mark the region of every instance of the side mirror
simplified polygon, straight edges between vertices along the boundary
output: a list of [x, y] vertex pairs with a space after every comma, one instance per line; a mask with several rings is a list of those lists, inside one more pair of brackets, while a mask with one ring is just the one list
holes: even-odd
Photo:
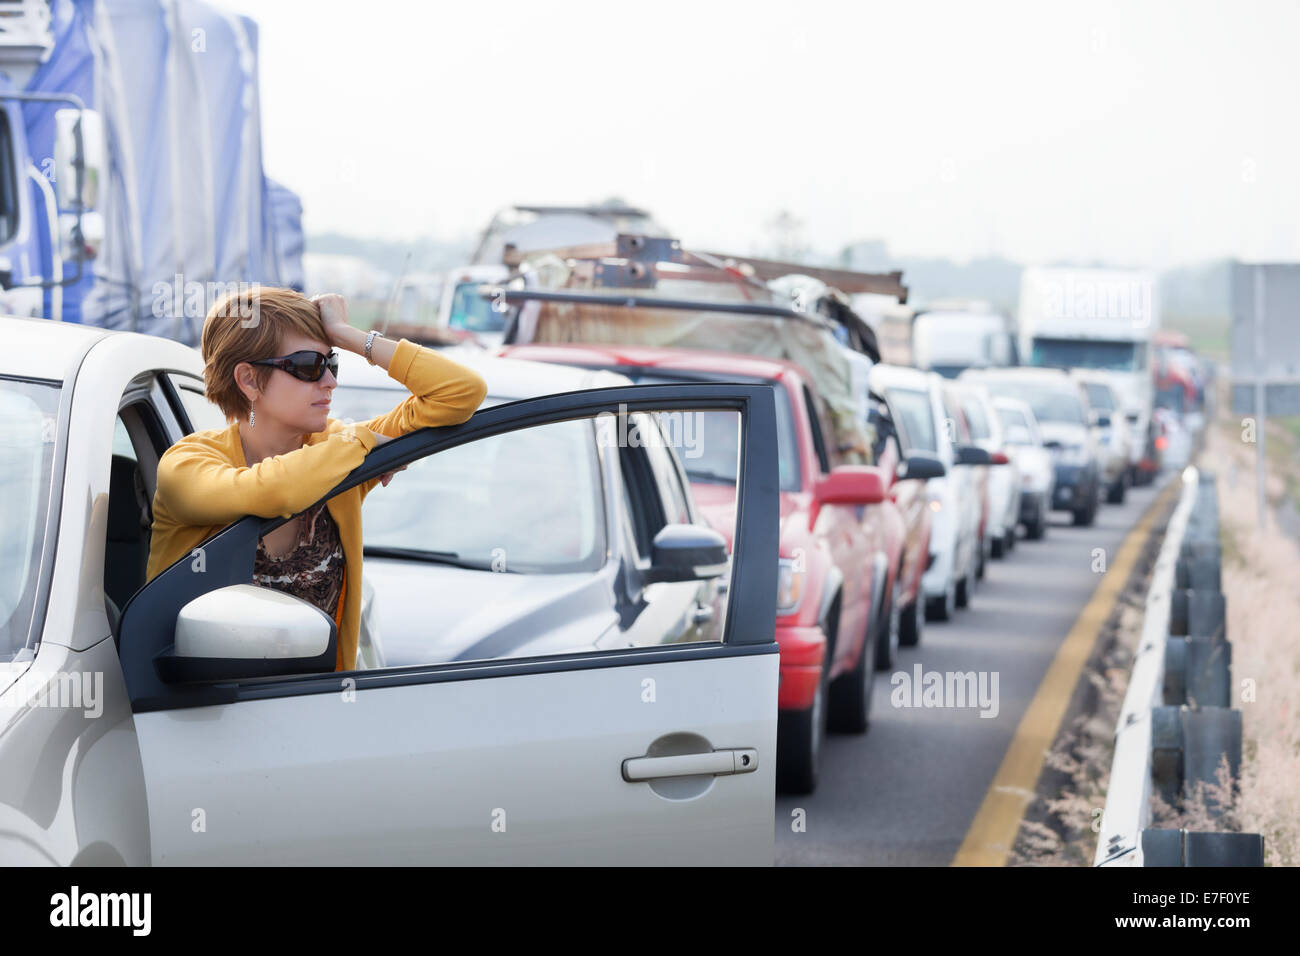
[[1111, 418], [1109, 414], [1103, 413], [1097, 414], [1096, 423], [1099, 427], [1109, 427], [1111, 424]]
[[656, 535], [652, 543], [651, 566], [642, 575], [644, 583], [697, 581], [720, 577], [728, 570], [727, 542], [716, 530], [700, 525], [679, 523], [665, 525]]
[[946, 474], [946, 468], [938, 458], [932, 456], [920, 454], [913, 454], [908, 456], [900, 468], [898, 476], [899, 480], [924, 480], [942, 477]]
[[982, 448], [972, 445], [957, 445], [955, 449], [955, 463], [961, 465], [992, 465], [992, 458], [989, 452]]
[[1005, 465], [1011, 463], [1009, 458], [1003, 451], [997, 451], [990, 454], [990, 463], [993, 465]]
[[54, 164], [61, 208], [68, 209], [76, 206], [78, 201], [76, 163], [82, 162], [80, 202], [83, 211], [94, 209], [98, 203], [99, 191], [105, 165], [105, 142], [101, 115], [97, 111], [67, 108], [55, 110], [55, 123]]
[[177, 615], [174, 644], [154, 658], [159, 676], [165, 682], [203, 682], [334, 671], [337, 654], [337, 629], [333, 620], [313, 604], [279, 591], [250, 584], [238, 584], [220, 588], [197, 597], [185, 604]]
[[878, 468], [864, 465], [843, 465], [832, 469], [828, 475], [818, 481], [814, 488], [814, 497], [819, 504], [865, 505], [879, 503], [886, 498], [885, 482]]

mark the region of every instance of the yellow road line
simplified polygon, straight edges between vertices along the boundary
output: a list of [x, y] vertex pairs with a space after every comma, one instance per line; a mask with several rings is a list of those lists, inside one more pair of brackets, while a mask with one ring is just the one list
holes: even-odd
[[951, 865], [956, 866], [1004, 866], [1041, 773], [1046, 753], [1054, 742], [1075, 687], [1099, 635], [1133, 569], [1156, 518], [1181, 484], [1171, 479], [1149, 507], [1137, 525], [1127, 535], [1091, 597], [1064, 640], [1022, 718], [979, 809]]

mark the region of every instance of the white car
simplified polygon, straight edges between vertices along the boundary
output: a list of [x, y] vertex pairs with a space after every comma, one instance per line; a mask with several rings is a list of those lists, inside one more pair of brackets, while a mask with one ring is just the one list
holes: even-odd
[[[35, 320], [0, 318], [0, 552], [0, 864], [83, 864], [772, 863], [779, 653], [774, 637], [778, 525], [775, 405], [770, 388], [731, 383], [587, 389], [484, 407], [462, 425], [417, 430], [374, 449], [333, 493], [426, 458], [508, 433], [607, 414], [732, 408], [740, 415], [741, 437], [736, 549], [749, 557], [733, 567], [722, 640], [335, 672], [334, 622], [313, 604], [249, 583], [258, 539], [288, 518], [243, 517], [143, 585], [155, 471], [161, 453], [216, 410], [203, 398], [199, 352], [164, 338]], [[628, 574], [676, 581], [703, 562], [688, 537], [653, 541]], [[429, 588], [430, 641], [443, 634], [432, 615], [450, 597]], [[122, 615], [114, 628], [108, 601], [113, 593]]]
[[988, 508], [983, 537], [989, 548], [989, 556], [1000, 559], [1006, 551], [1014, 547], [1019, 516], [1019, 469], [1007, 452], [1002, 425], [990, 395], [984, 387], [974, 383], [960, 382], [955, 385], [961, 397], [961, 406], [974, 444], [988, 451], [994, 466], [988, 469]]
[[986, 386], [992, 395], [1022, 399], [1032, 407], [1045, 445], [1053, 455], [1054, 471], [1052, 510], [1070, 510], [1075, 526], [1091, 526], [1094, 522], [1100, 501], [1101, 477], [1101, 457], [1089, 419], [1087, 399], [1083, 385], [1060, 368], [1012, 367], [999, 369], [969, 369], [961, 374], [960, 380], [977, 382]]
[[905, 453], [918, 452], [938, 458], [945, 468], [945, 476], [927, 480], [927, 494], [932, 514], [929, 564], [923, 576], [927, 618], [946, 621], [954, 615], [956, 608], [967, 604], [977, 571], [978, 528], [983, 498], [977, 494], [972, 468], [958, 465], [988, 464], [990, 459], [986, 450], [957, 443], [952, 421], [945, 408], [942, 389], [945, 380], [936, 373], [880, 363], [871, 369], [871, 389], [885, 396], [893, 410]]
[[997, 396], [992, 401], [1002, 423], [1008, 456], [1016, 462], [1020, 485], [1018, 508], [1018, 520], [1026, 527], [1026, 538], [1041, 539], [1045, 533], [1053, 496], [1054, 468], [1051, 455], [1044, 445], [1037, 421], [1031, 407], [1022, 400]]
[[1134, 456], [1132, 429], [1123, 410], [1121, 398], [1104, 374], [1082, 369], [1074, 369], [1069, 373], [1084, 385], [1088, 400], [1095, 438], [1102, 461], [1102, 477], [1107, 503], [1122, 504], [1132, 480], [1131, 462]]

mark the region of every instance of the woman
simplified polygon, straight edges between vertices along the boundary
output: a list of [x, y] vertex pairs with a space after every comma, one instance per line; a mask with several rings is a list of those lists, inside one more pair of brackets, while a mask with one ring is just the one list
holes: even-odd
[[[343, 297], [331, 294], [309, 299], [290, 289], [255, 287], [217, 301], [206, 318], [201, 341], [207, 397], [224, 412], [231, 426], [193, 433], [171, 446], [159, 460], [147, 581], [184, 558], [196, 573], [205, 569], [197, 545], [245, 515], [295, 517], [258, 541], [253, 583], [278, 589], [312, 602], [334, 618], [338, 627], [336, 671], [355, 667], [360, 620], [362, 555], [361, 502], [376, 484], [391, 481], [391, 471], [313, 506], [380, 444], [423, 427], [464, 423], [482, 402], [487, 388], [479, 373], [405, 339], [396, 342], [349, 326]], [[411, 396], [385, 415], [349, 426], [327, 416], [338, 362], [333, 347], [361, 354], [411, 391]]]

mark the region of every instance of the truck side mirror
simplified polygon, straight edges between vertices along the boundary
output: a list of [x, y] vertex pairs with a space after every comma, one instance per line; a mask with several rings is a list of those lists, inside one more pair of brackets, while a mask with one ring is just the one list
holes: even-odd
[[74, 209], [78, 204], [78, 186], [77, 163], [82, 165], [80, 180], [80, 206], [83, 211], [96, 207], [105, 164], [105, 143], [101, 116], [97, 111], [66, 108], [55, 111], [54, 171], [60, 209]]

